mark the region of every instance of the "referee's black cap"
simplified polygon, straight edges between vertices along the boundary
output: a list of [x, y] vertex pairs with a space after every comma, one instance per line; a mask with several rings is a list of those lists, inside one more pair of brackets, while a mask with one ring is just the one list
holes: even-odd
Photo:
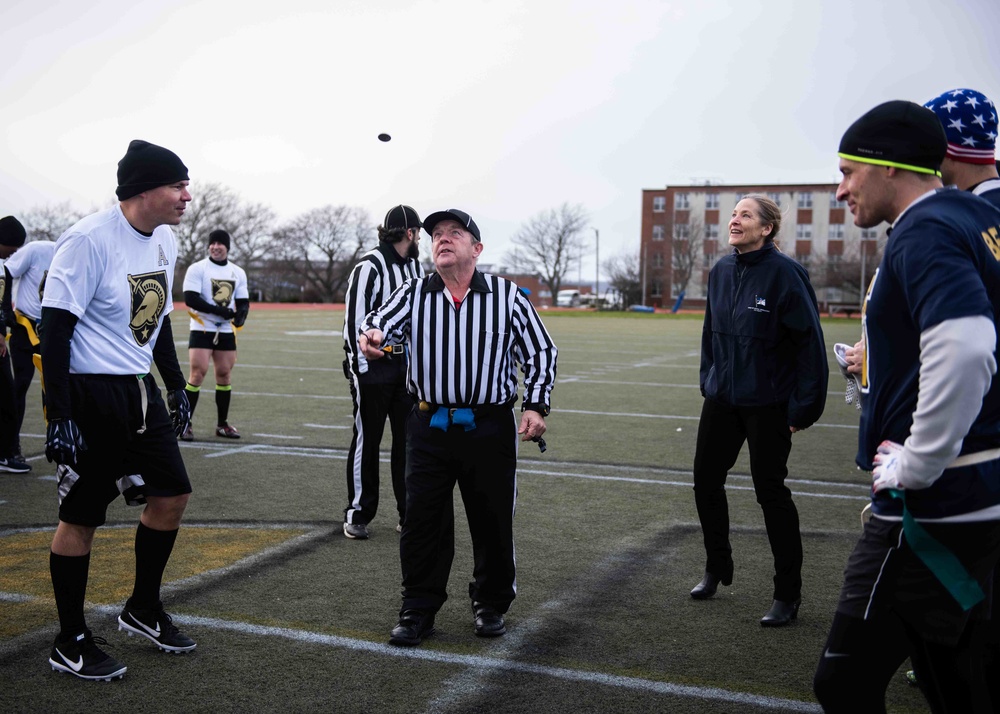
[[400, 228], [408, 230], [414, 228], [419, 229], [422, 224], [419, 216], [415, 210], [409, 206], [401, 204], [390, 209], [387, 213], [383, 222], [383, 227], [387, 230]]
[[424, 229], [429, 235], [433, 235], [433, 231], [436, 224], [444, 220], [452, 220], [459, 223], [474, 236], [477, 242], [481, 242], [481, 236], [480, 231], [477, 225], [470, 215], [465, 212], [458, 209], [446, 209], [448, 210], [435, 212], [427, 217], [424, 222]]

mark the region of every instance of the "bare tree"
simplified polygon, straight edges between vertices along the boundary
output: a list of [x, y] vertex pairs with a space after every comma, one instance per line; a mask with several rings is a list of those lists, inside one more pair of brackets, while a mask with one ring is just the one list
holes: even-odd
[[272, 242], [275, 254], [282, 259], [285, 269], [300, 278], [305, 289], [311, 291], [321, 302], [333, 302], [344, 293], [350, 271], [365, 250], [375, 239], [375, 225], [366, 211], [358, 207], [328, 205], [302, 214], [277, 231]]
[[24, 226], [30, 240], [43, 240], [54, 241], [58, 239], [60, 235], [87, 214], [76, 209], [67, 201], [59, 204], [53, 204], [34, 207], [20, 215], [19, 219]]
[[182, 281], [184, 272], [189, 265], [205, 257], [207, 253], [207, 236], [213, 229], [222, 228], [233, 234], [227, 227], [238, 226], [237, 218], [241, 204], [241, 199], [237, 193], [221, 184], [213, 183], [200, 183], [192, 189], [192, 200], [189, 204], [181, 223], [172, 228], [177, 240], [178, 257], [177, 276]]
[[621, 253], [606, 260], [602, 266], [604, 273], [609, 276], [609, 286], [616, 291], [618, 298], [617, 302], [619, 309], [624, 309], [630, 305], [639, 303], [642, 296], [642, 288], [640, 274], [640, 258], [638, 253]]
[[582, 257], [585, 247], [583, 231], [587, 226], [589, 218], [582, 206], [564, 203], [560, 208], [541, 212], [530, 219], [520, 227], [511, 240], [515, 248], [507, 254], [506, 259], [514, 273], [538, 275], [541, 282], [549, 288], [553, 297], [557, 295], [565, 278]]
[[[867, 288], [867, 284], [878, 265], [884, 245], [874, 240], [865, 240], [855, 239], [844, 242], [842, 255], [826, 255], [824, 261], [810, 267], [810, 280], [815, 289], [828, 288], [834, 291], [833, 296], [827, 291], [828, 298], [837, 301], [856, 301], [860, 304], [862, 288]], [[835, 293], [841, 293], [838, 298]], [[864, 245], [864, 254], [861, 253]]]
[[699, 266], [702, 258], [704, 226], [700, 219], [692, 219], [686, 224], [675, 224], [673, 228], [672, 241], [672, 280], [675, 296], [685, 291], [695, 271]]

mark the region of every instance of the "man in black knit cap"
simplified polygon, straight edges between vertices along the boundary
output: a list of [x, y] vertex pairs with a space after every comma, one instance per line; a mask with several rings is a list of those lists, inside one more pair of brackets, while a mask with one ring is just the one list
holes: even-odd
[[[61, 236], [49, 270], [42, 306], [41, 353], [45, 376], [48, 425], [45, 456], [58, 464], [59, 521], [51, 547], [50, 568], [60, 626], [49, 660], [52, 668], [90, 681], [122, 677], [127, 669], [100, 648], [108, 642], [92, 634], [85, 621], [84, 608], [91, 550], [96, 529], [105, 523], [107, 507], [120, 493], [131, 506], [145, 504], [135, 536], [135, 578], [133, 590], [118, 619], [119, 629], [146, 637], [164, 651], [178, 653], [195, 649], [195, 642], [177, 629], [160, 600], [160, 584], [192, 488], [175, 438], [189, 425], [190, 411], [169, 320], [177, 247], [170, 225], [179, 224], [190, 198], [187, 169], [173, 151], [135, 139], [118, 165], [118, 205], [82, 219]], [[154, 360], [168, 390], [169, 413], [150, 370]]]
[[[232, 393], [231, 374], [237, 358], [236, 331], [243, 326], [249, 311], [249, 297], [246, 274], [241, 268], [228, 259], [231, 242], [230, 233], [220, 229], [210, 232], [208, 240], [208, 257], [189, 266], [183, 284], [184, 298], [191, 318], [189, 344], [190, 375], [186, 386], [193, 416], [210, 361], [214, 364], [215, 396], [217, 411], [216, 436], [235, 439], [240, 437], [238, 430], [227, 422]], [[193, 441], [193, 430], [191, 426], [179, 437], [185, 441]]]

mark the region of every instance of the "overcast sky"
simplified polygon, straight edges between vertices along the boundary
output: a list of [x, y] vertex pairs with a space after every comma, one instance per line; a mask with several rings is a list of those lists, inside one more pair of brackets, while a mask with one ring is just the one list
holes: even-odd
[[[482, 263], [498, 262], [509, 248], [508, 238], [527, 217], [566, 202], [583, 204], [600, 234], [600, 260], [628, 249], [638, 253], [641, 189], [696, 182], [824, 182], [837, 180], [835, 151], [844, 128], [880, 101], [902, 98], [922, 102], [955, 87], [973, 87], [1000, 101], [1000, 3], [995, 0], [686, 0], [682, 2], [570, 0], [339, 0], [309, 1], [8, 0], [0, 14], [0, 106], [4, 131], [0, 148], [0, 215], [67, 201], [84, 210], [112, 201], [116, 166], [130, 139], [141, 138], [173, 149], [189, 167], [196, 201], [199, 181], [223, 183], [248, 199], [268, 204], [284, 219], [327, 204], [362, 205], [377, 222], [394, 203], [409, 203], [422, 215], [450, 206], [467, 210], [479, 222], [486, 247]], [[584, 280], [595, 273], [592, 253], [582, 265]], [[381, 131], [393, 135], [389, 144], [376, 140]]]

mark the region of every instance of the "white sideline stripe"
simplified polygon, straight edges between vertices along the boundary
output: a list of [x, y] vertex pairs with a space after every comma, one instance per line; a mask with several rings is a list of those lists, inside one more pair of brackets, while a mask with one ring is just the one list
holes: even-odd
[[307, 428], [328, 429], [349, 429], [352, 427], [345, 425], [337, 425], [319, 424], [307, 423], [302, 425]]
[[300, 440], [304, 439], [304, 436], [298, 435], [284, 435], [276, 434], [258, 433], [254, 433], [253, 436], [257, 437], [272, 438], [283, 439]]
[[[627, 417], [678, 420], [699, 421], [701, 416], [674, 415], [666, 414], [654, 414], [626, 412], [604, 412], [588, 410], [576, 410], [559, 408], [558, 413], [578, 414], [600, 416]], [[842, 424], [816, 423], [812, 427], [820, 427], [853, 429], [855, 430], [859, 428], [857, 424], [850, 425]]]
[[[684, 685], [594, 672], [505, 660], [476, 655], [464, 655], [426, 649], [402, 648], [369, 641], [302, 630], [269, 626], [211, 618], [174, 614], [172, 618], [174, 623], [264, 637], [276, 637], [309, 644], [326, 646], [384, 656], [462, 666], [482, 670], [503, 671], [541, 676], [670, 696], [770, 708], [784, 711], [818, 713], [823, 712], [818, 705], [800, 701], [735, 692], [719, 688]], [[118, 614], [121, 608], [102, 606], [98, 610], [110, 615]]]

